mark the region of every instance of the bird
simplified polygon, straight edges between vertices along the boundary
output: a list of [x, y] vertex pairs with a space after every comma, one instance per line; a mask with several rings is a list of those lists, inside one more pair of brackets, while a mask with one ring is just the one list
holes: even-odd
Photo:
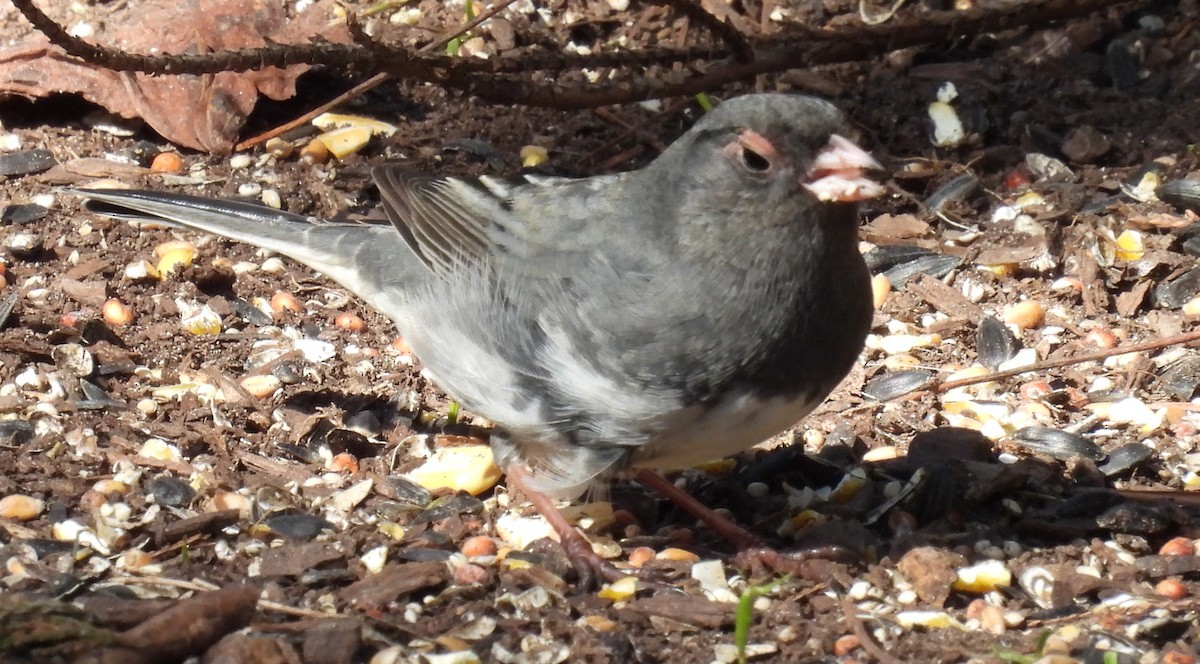
[[[332, 222], [247, 203], [148, 190], [76, 189], [86, 209], [107, 217], [164, 224], [211, 233], [285, 255], [329, 277], [390, 318], [435, 382], [464, 407], [496, 424], [489, 441], [499, 465], [557, 530], [581, 573], [615, 574], [556, 510], [554, 498], [572, 499], [628, 474], [666, 494], [675, 486], [659, 474], [736, 454], [797, 424], [847, 375], [863, 346], [873, 314], [869, 273], [857, 245], [858, 203], [885, 192], [873, 174], [881, 164], [850, 139], [856, 132], [833, 103], [800, 94], [764, 93], [732, 97], [705, 114], [647, 165], [637, 170], [579, 178], [534, 175], [457, 177], [419, 173], [398, 162], [372, 168], [386, 223]], [[730, 523], [729, 537], [748, 545], [759, 540]]]

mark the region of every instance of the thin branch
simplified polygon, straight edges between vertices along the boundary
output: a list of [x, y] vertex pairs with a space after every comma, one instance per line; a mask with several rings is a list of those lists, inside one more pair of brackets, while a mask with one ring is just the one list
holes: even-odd
[[[373, 76], [327, 102], [284, 124], [239, 143], [234, 147], [235, 151], [242, 151], [308, 123], [314, 118], [377, 87], [393, 77], [387, 73], [381, 73]], [[517, 0], [503, 0], [452, 30], [446, 32], [437, 38], [418, 49], [418, 53], [432, 52], [441, 49], [454, 39], [472, 29], [513, 4]]]
[[[729, 43], [679, 49], [656, 48], [597, 54], [521, 54], [481, 60], [473, 58], [454, 58], [379, 44], [369, 46], [330, 44], [275, 45], [198, 55], [138, 55], [96, 46], [73, 37], [34, 7], [31, 0], [11, 0], [30, 21], [66, 52], [109, 68], [157, 73], [200, 74], [298, 64], [319, 64], [388, 73], [395, 78], [436, 84], [477, 95], [491, 102], [568, 109], [586, 108], [680, 95], [691, 95], [761, 74], [828, 64], [861, 61], [903, 48], [943, 43], [968, 36], [1054, 22], [1121, 5], [1135, 7], [1148, 0], [1043, 0], [1013, 4], [1004, 8], [930, 13], [916, 20], [847, 29], [817, 31], [795, 23], [785, 25], [780, 33], [748, 39], [753, 57], [741, 62], [732, 59]], [[699, 73], [658, 81], [648, 72], [609, 84], [567, 86], [558, 82], [562, 73], [603, 66], [626, 68], [670, 65], [702, 60]], [[546, 80], [531, 80], [531, 71], [550, 71]], [[712, 29], [717, 22], [711, 17], [706, 24]], [[671, 0], [676, 7], [684, 0]]]
[[860, 647], [869, 655], [873, 657], [882, 664], [903, 664], [903, 662], [892, 655], [882, 647], [876, 643], [857, 614], [858, 608], [848, 594], [844, 595], [840, 602], [843, 613], [854, 635], [858, 638]]
[[658, 0], [658, 3], [674, 8], [689, 19], [708, 30], [725, 44], [736, 61], [744, 63], [752, 61], [754, 57], [754, 51], [747, 38], [730, 23], [706, 11], [697, 0]]
[[1040, 362], [1023, 367], [984, 375], [937, 383], [927, 388], [937, 392], [944, 392], [961, 387], [1004, 379], [1031, 372], [1044, 371], [1094, 361], [1101, 361], [1110, 357], [1137, 352], [1150, 351], [1200, 341], [1200, 329], [1191, 332], [1178, 335], [1071, 357]]

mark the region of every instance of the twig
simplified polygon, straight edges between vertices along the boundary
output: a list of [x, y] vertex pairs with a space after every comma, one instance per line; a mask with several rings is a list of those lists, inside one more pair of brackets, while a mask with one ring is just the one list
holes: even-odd
[[705, 10], [697, 0], [657, 0], [661, 4], [674, 8], [688, 18], [708, 30], [728, 47], [736, 61], [744, 63], [754, 60], [754, 50], [744, 35], [740, 32], [729, 22], [720, 18]]
[[882, 664], [905, 664], [901, 661], [876, 644], [857, 615], [857, 607], [848, 594], [841, 598], [841, 608], [854, 634], [858, 638], [860, 647]]
[[[155, 585], [171, 587], [197, 592], [211, 592], [221, 589], [218, 585], [206, 581], [175, 579], [166, 577], [152, 576], [139, 577], [133, 576], [119, 576], [108, 579], [109, 583], [128, 586], [135, 585]], [[302, 617], [321, 618], [337, 618], [340, 614], [322, 612], [290, 606], [259, 598], [256, 603], [259, 608]]]
[[1138, 352], [1156, 350], [1176, 345], [1200, 341], [1200, 329], [1192, 332], [1131, 345], [1119, 347], [1081, 355], [1036, 363], [1023, 367], [984, 375], [937, 383], [926, 388], [938, 392], [945, 392], [952, 389], [1011, 377], [1026, 373], [1049, 370], [1092, 361], [1101, 361], [1110, 357]]
[[[577, 109], [697, 93], [760, 74], [827, 64], [861, 61], [901, 48], [942, 43], [983, 32], [995, 32], [1071, 18], [1118, 5], [1139, 6], [1147, 0], [1042, 0], [992, 8], [926, 14], [913, 21], [894, 21], [884, 25], [817, 31], [799, 24], [789, 24], [779, 33], [749, 40], [754, 57], [743, 62], [728, 59], [731, 54], [727, 45], [593, 54], [527, 54], [489, 59], [455, 58], [378, 44], [368, 46], [329, 44], [270, 45], [257, 49], [244, 49], [199, 55], [138, 55], [96, 46], [75, 38], [34, 7], [31, 0], [12, 0], [13, 4], [53, 42], [74, 56], [115, 69], [147, 72], [200, 74], [299, 64], [316, 64], [385, 72], [394, 77], [435, 84], [474, 94], [490, 102], [567, 109]], [[702, 57], [709, 67], [702, 73], [669, 80], [653, 79], [649, 74], [602, 85], [565, 86], [558, 75], [534, 82], [528, 75], [534, 69], [559, 73], [597, 66], [627, 67], [677, 64]]]
[[[392, 78], [389, 73], [377, 74], [362, 82], [327, 102], [284, 124], [245, 140], [235, 145], [235, 151], [243, 151], [309, 122], [314, 118], [352, 99], [356, 98], [377, 87]], [[452, 30], [445, 33], [419, 49], [418, 52], [429, 52], [440, 49], [458, 36], [472, 29], [517, 1], [515, 0], [503, 0], [492, 7], [482, 12], [472, 19]]]

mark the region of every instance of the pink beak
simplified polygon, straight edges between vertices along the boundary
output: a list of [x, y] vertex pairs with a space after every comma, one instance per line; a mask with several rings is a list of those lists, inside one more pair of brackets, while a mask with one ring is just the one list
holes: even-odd
[[801, 179], [800, 184], [822, 201], [835, 202], [855, 202], [882, 195], [885, 190], [882, 185], [864, 175], [864, 171], [882, 169], [881, 165], [868, 153], [844, 137], [835, 134], [816, 156], [810, 168]]

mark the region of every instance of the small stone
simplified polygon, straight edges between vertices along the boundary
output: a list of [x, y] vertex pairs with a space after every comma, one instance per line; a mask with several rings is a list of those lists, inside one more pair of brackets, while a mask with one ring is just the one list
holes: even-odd
[[335, 326], [342, 329], [353, 332], [360, 332], [365, 329], [365, 323], [362, 318], [352, 313], [346, 312], [341, 312], [335, 317], [334, 322]]
[[656, 560], [697, 563], [700, 560], [698, 555], [690, 551], [674, 547], [669, 547], [655, 555]]
[[590, 614], [579, 619], [578, 623], [588, 627], [593, 630], [600, 632], [612, 632], [619, 628], [619, 624], [606, 616], [599, 614]]
[[1175, 537], [1165, 543], [1159, 550], [1159, 555], [1176, 556], [1193, 556], [1197, 553], [1195, 543], [1192, 539], [1184, 537]]
[[179, 154], [175, 152], [163, 152], [156, 155], [152, 161], [150, 167], [151, 172], [156, 173], [162, 173], [175, 174], [183, 171], [184, 165], [182, 160]]
[[177, 447], [157, 438], [150, 438], [144, 442], [138, 453], [141, 456], [156, 459], [162, 461], [178, 462], [182, 460], [182, 455], [180, 451]]
[[278, 159], [288, 159], [295, 151], [295, 146], [291, 143], [278, 137], [275, 137], [268, 140], [264, 146], [265, 150], [272, 156]]
[[18, 176], [47, 170], [56, 165], [56, 160], [50, 151], [43, 149], [33, 149], [24, 151], [7, 153], [0, 156], [0, 177]]
[[266, 517], [263, 522], [273, 533], [287, 538], [301, 540], [310, 540], [316, 537], [324, 530], [334, 530], [333, 526], [324, 519], [313, 515], [292, 513], [285, 513]]
[[860, 648], [861, 642], [857, 636], [848, 634], [840, 637], [834, 642], [834, 654], [838, 657], [844, 658], [850, 655], [851, 653]]
[[0, 518], [21, 521], [28, 521], [38, 517], [45, 509], [45, 501], [31, 496], [20, 494], [11, 494], [0, 499]]
[[154, 497], [156, 503], [162, 505], [173, 507], [186, 507], [195, 497], [195, 492], [189, 485], [174, 477], [161, 477], [150, 481], [146, 487], [147, 493]]
[[1005, 634], [1008, 628], [1005, 615], [1005, 611], [1000, 607], [992, 605], [985, 605], [980, 612], [979, 619], [980, 628], [984, 631], [997, 636]]
[[133, 320], [133, 311], [118, 299], [112, 298], [105, 302], [102, 308], [102, 312], [103, 318], [108, 325], [115, 327], [123, 327], [130, 324]]
[[471, 537], [465, 540], [461, 546], [460, 551], [469, 558], [481, 556], [486, 556], [495, 555], [497, 548], [495, 541], [489, 537], [480, 535]]
[[1002, 317], [1003, 322], [1013, 325], [1022, 330], [1037, 328], [1043, 322], [1045, 314], [1045, 306], [1039, 302], [1032, 300], [1025, 300], [1009, 306], [1005, 311]]
[[278, 390], [282, 383], [278, 377], [272, 374], [262, 374], [243, 377], [239, 383], [245, 391], [256, 398], [263, 399], [271, 396]]
[[1102, 133], [1093, 127], [1086, 125], [1082, 125], [1069, 131], [1061, 147], [1063, 154], [1076, 163], [1086, 164], [1091, 163], [1097, 158], [1108, 152], [1111, 147], [1111, 141]]
[[447, 489], [465, 491], [473, 495], [477, 495], [491, 488], [500, 479], [501, 470], [495, 465], [491, 447], [487, 445], [464, 445], [439, 448], [419, 466], [406, 473], [406, 477], [429, 490]]
[[263, 189], [260, 199], [264, 205], [277, 210], [282, 208], [282, 201], [281, 196], [277, 190], [273, 189]]
[[294, 295], [285, 291], [277, 291], [270, 300], [270, 304], [272, 311], [278, 315], [285, 311], [289, 311], [297, 313], [302, 312], [302, 307]]
[[458, 585], [469, 585], [482, 583], [490, 577], [489, 571], [482, 566], [471, 563], [466, 563], [454, 569], [453, 578], [454, 583]]
[[535, 145], [525, 145], [520, 150], [520, 156], [523, 168], [532, 168], [540, 165], [544, 163], [548, 160], [548, 151], [543, 147]]
[[886, 275], [882, 274], [878, 274], [872, 278], [871, 283], [873, 298], [874, 308], [878, 310], [882, 307], [886, 300], [892, 289], [892, 284]]
[[615, 602], [629, 600], [635, 595], [638, 588], [638, 578], [631, 576], [626, 576], [612, 583], [606, 585], [597, 593], [600, 598], [611, 600]]
[[635, 568], [642, 568], [646, 563], [655, 558], [655, 554], [652, 548], [642, 546], [634, 549], [630, 552], [628, 559], [629, 564]]
[[1155, 593], [1163, 597], [1173, 600], [1180, 600], [1188, 596], [1189, 591], [1186, 585], [1177, 578], [1171, 577], [1159, 581], [1155, 586]]

